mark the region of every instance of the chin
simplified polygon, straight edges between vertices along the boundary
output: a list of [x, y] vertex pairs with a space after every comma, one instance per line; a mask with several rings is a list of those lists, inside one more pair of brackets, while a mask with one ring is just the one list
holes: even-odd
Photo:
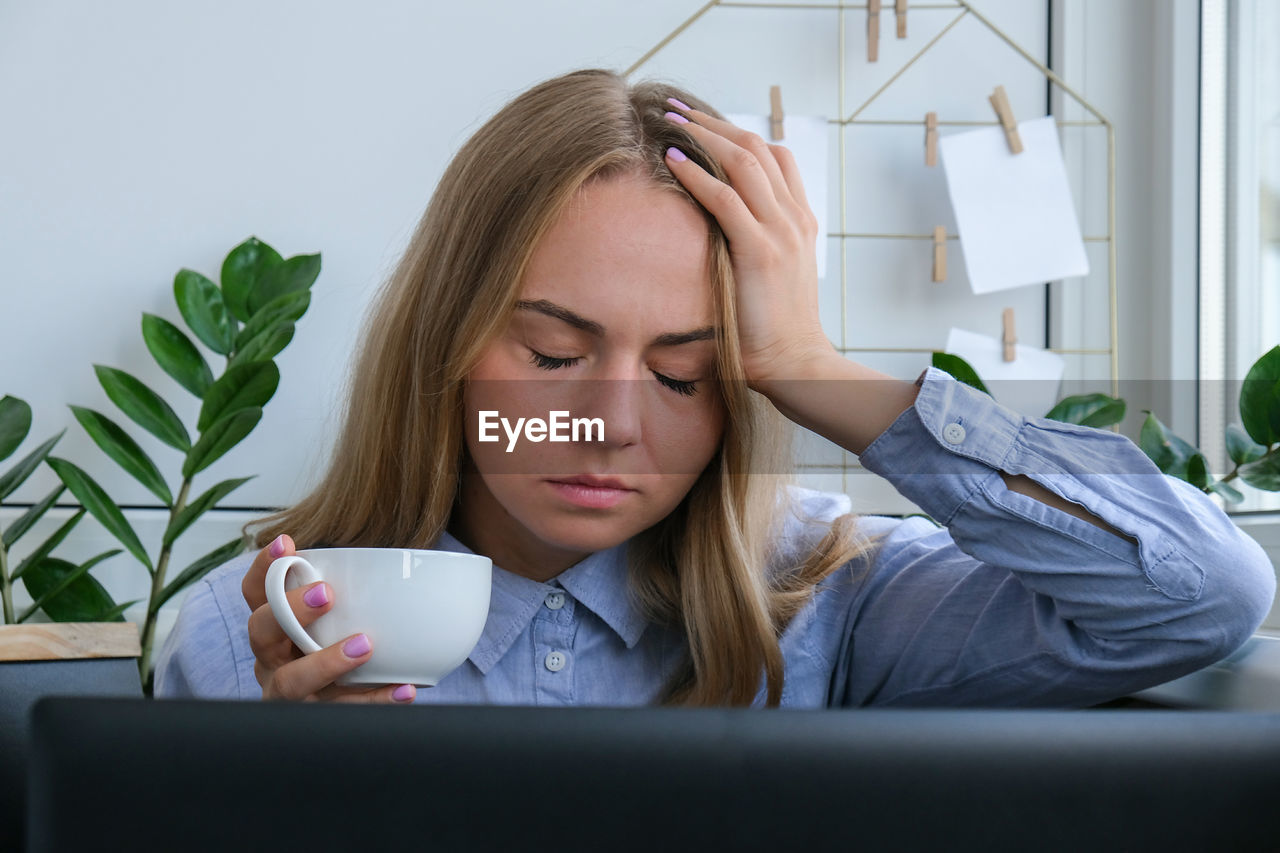
[[612, 548], [628, 540], [646, 527], [633, 520], [614, 517], [610, 518], [579, 515], [572, 517], [551, 519], [536, 527], [538, 537], [551, 546], [568, 551], [592, 553]]

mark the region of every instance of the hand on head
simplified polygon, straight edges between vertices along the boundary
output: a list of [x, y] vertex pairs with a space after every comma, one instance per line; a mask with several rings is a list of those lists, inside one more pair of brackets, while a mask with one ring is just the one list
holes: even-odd
[[[252, 612], [248, 624], [249, 643], [255, 656], [255, 675], [262, 688], [264, 699], [411, 704], [417, 692], [413, 685], [388, 685], [373, 687], [344, 687], [333, 684], [338, 678], [369, 660], [374, 653], [367, 635], [355, 634], [311, 655], [304, 655], [281, 629], [266, 599], [265, 578], [272, 561], [295, 553], [294, 542], [286, 535], [282, 535], [259, 552], [242, 582], [242, 593]], [[287, 595], [292, 611], [305, 628], [332, 608], [334, 596], [332, 588], [323, 581], [290, 590]]]
[[670, 149], [665, 160], [674, 175], [719, 222], [729, 243], [737, 290], [738, 332], [746, 378], [754, 386], [770, 379], [797, 376], [797, 367], [812, 360], [829, 357], [834, 351], [823, 331], [819, 314], [815, 246], [819, 224], [807, 201], [798, 165], [789, 149], [670, 98], [670, 105], [681, 112], [667, 112], [668, 120], [678, 124], [720, 161], [731, 183], [724, 184], [677, 149]]

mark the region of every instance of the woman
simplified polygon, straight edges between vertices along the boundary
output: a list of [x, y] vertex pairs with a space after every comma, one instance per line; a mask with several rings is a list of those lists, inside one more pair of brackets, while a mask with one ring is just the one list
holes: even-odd
[[[257, 552], [211, 573], [189, 596], [157, 666], [159, 695], [356, 701], [731, 705], [1087, 705], [1177, 677], [1231, 653], [1260, 624], [1274, 595], [1274, 575], [1262, 551], [1198, 490], [1160, 474], [1131, 442], [1113, 433], [1018, 416], [932, 368], [911, 385], [842, 358], [820, 331], [813, 246], [818, 229], [789, 151], [740, 130], [684, 91], [589, 69], [547, 81], [515, 99], [475, 134], [449, 166], [406, 254], [370, 317], [343, 431], [327, 475], [310, 497], [262, 523]], [[333, 680], [378, 653], [363, 633], [304, 658], [278, 628], [262, 589], [267, 565], [297, 545], [418, 547], [481, 552], [495, 562], [492, 604], [483, 636], [466, 663], [433, 687], [338, 688]], [[849, 516], [849, 499], [786, 486], [788, 424], [782, 415], [846, 448], [941, 523]], [[542, 418], [555, 409], [602, 421], [605, 436], [566, 444], [480, 441], [480, 413]], [[333, 590], [321, 582], [291, 592], [290, 605], [306, 625], [334, 606]]]

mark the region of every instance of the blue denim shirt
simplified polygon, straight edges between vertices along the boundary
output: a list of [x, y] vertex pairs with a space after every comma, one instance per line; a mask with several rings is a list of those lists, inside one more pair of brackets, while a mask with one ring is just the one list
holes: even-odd
[[[860, 517], [860, 529], [875, 540], [871, 550], [826, 578], [780, 638], [786, 668], [782, 706], [1084, 706], [1180, 677], [1228, 655], [1247, 639], [1269, 611], [1276, 576], [1266, 556], [1206, 495], [1184, 482], [1162, 475], [1131, 441], [1116, 433], [1020, 416], [931, 367], [924, 375], [917, 401], [859, 457], [864, 467], [885, 478], [944, 527], [922, 518]], [[542, 584], [494, 567], [489, 617], [480, 640], [464, 663], [433, 688], [419, 690], [416, 702], [628, 706], [654, 703], [684, 650], [681, 633], [646, 621], [627, 595], [625, 544], [593, 555]], [[191, 590], [157, 662], [157, 696], [260, 699], [240, 582], [254, 555], [246, 554], [212, 572]], [[798, 489], [779, 544], [783, 552], [800, 555], [820, 540], [830, 519], [852, 510], [848, 496]], [[1138, 544], [1007, 488], [999, 471], [1027, 476], [1106, 521]], [[437, 548], [464, 552], [467, 548], [445, 533]]]

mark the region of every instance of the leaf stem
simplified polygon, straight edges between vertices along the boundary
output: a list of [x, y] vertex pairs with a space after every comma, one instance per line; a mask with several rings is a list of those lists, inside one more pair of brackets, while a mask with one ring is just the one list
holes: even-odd
[[[1218, 482], [1221, 483], [1227, 483], [1239, 477], [1240, 464], [1236, 464], [1231, 471]], [[1268, 449], [1267, 452], [1257, 459], [1251, 461], [1255, 462], [1262, 461], [1270, 457], [1280, 449], [1280, 443]], [[1206, 487], [1203, 491], [1208, 492], [1212, 490]]]
[[[163, 546], [153, 574], [141, 644], [141, 655], [139, 659], [139, 670], [145, 694], [151, 696], [153, 687], [150, 672], [150, 665], [156, 625], [159, 608], [157, 604], [164, 589], [164, 580], [172, 550], [172, 543]], [[180, 491], [174, 504], [171, 508], [170, 525], [185, 508], [192, 482], [192, 477], [185, 477], [182, 483]]]
[[7, 549], [2, 540], [0, 540], [0, 598], [2, 602], [4, 618], [4, 624], [14, 624], [15, 616], [12, 595], [12, 582], [9, 574]]

